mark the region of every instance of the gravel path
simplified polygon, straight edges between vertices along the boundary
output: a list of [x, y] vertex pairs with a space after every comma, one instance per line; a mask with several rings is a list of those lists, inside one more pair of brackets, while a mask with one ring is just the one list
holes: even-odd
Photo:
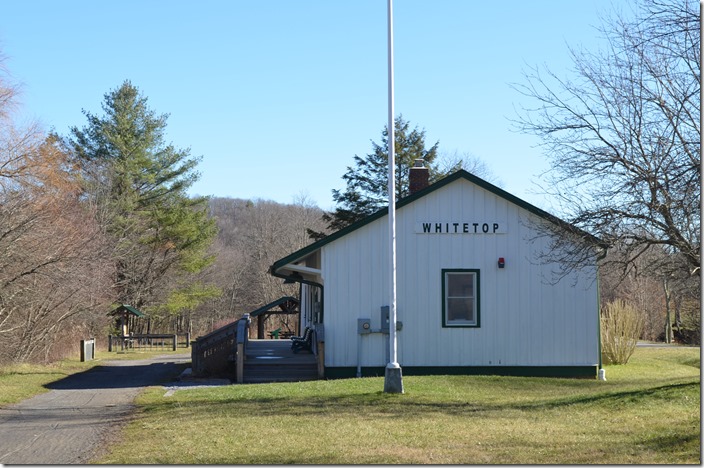
[[102, 453], [128, 419], [134, 407], [133, 400], [144, 387], [173, 381], [183, 370], [183, 364], [190, 361], [190, 354], [170, 354], [148, 359], [128, 361], [106, 361], [88, 371], [73, 375], [49, 385], [51, 391], [0, 409], [0, 464], [50, 464], [54, 465], [73, 464], [84, 464]]

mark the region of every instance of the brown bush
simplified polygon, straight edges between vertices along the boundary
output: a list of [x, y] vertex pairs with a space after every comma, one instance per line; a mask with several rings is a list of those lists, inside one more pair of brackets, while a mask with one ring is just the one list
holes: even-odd
[[607, 364], [626, 364], [632, 355], [643, 328], [643, 317], [635, 309], [623, 300], [616, 300], [606, 304], [601, 311], [601, 325], [602, 359]]

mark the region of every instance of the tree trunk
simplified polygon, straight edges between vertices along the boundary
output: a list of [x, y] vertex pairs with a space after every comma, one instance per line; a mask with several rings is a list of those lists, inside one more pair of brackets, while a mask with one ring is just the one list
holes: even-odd
[[670, 305], [671, 295], [671, 291], [669, 287], [669, 283], [666, 277], [663, 280], [663, 284], [665, 295], [666, 316], [665, 329], [665, 343], [672, 343], [672, 329], [671, 310]]

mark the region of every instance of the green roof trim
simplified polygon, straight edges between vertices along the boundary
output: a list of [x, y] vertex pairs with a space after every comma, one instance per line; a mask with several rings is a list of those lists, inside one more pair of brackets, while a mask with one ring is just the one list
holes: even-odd
[[108, 315], [117, 315], [125, 311], [134, 315], [138, 317], [143, 317], [146, 315], [137, 309], [129, 305], [125, 304], [122, 304], [115, 309], [107, 314]]
[[[297, 306], [299, 303], [298, 299], [290, 296], [284, 296], [277, 300], [272, 302], [249, 313], [250, 317], [255, 317], [269, 312], [271, 308], [277, 307], [289, 301], [293, 301]], [[288, 313], [286, 312], [273, 312], [276, 313]]]
[[[596, 243], [601, 244], [600, 239], [593, 235], [517, 197], [494, 185], [466, 171], [461, 169], [446, 177], [413, 194], [396, 201], [397, 210], [427, 195], [460, 179], [468, 181], [516, 205], [537, 216], [564, 228]], [[277, 270], [290, 263], [303, 258], [327, 244], [332, 242], [388, 214], [388, 207], [381, 209], [365, 218], [333, 233], [320, 240], [309, 245], [275, 262], [270, 268], [269, 273], [276, 276]]]

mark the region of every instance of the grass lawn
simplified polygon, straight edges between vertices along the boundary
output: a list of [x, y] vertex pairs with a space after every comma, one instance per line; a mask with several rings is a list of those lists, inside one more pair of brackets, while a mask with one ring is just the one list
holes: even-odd
[[627, 366], [607, 366], [607, 381], [542, 378], [479, 376], [404, 376], [405, 395], [383, 394], [383, 378], [371, 378], [293, 383], [236, 385], [178, 391], [167, 397], [163, 387], [150, 387], [138, 400], [138, 413], [126, 429], [122, 441], [96, 463], [125, 464], [475, 464], [663, 464], [700, 463], [700, 348], [638, 348]]
[[74, 373], [83, 371], [93, 366], [93, 362], [81, 362], [77, 359], [63, 361], [50, 365], [19, 364], [7, 366], [0, 368], [0, 407], [21, 401], [32, 396], [48, 391], [44, 386]]

